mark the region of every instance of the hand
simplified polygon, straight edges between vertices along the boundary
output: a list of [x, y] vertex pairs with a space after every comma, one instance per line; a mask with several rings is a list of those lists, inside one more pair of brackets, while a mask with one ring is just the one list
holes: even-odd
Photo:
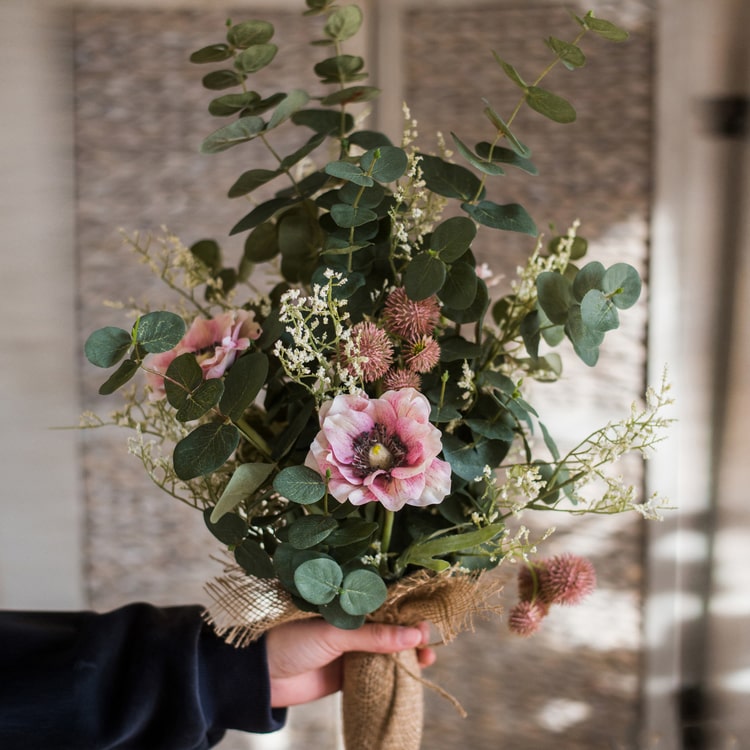
[[309, 702], [340, 690], [342, 683], [341, 655], [346, 652], [355, 651], [389, 654], [417, 647], [419, 666], [426, 667], [435, 662], [435, 653], [429, 646], [429, 626], [426, 622], [414, 627], [369, 623], [355, 630], [342, 630], [319, 619], [309, 619], [289, 623], [275, 627], [268, 632], [266, 638], [268, 665], [271, 684], [271, 706], [284, 707]]

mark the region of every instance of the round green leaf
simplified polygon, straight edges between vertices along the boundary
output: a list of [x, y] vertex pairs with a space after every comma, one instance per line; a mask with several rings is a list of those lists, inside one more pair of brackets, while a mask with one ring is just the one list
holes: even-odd
[[200, 64], [220, 62], [228, 59], [232, 57], [232, 51], [228, 44], [220, 43], [207, 46], [200, 49], [191, 54], [189, 58], [190, 62]]
[[439, 291], [438, 296], [444, 304], [453, 310], [464, 310], [470, 307], [475, 300], [478, 283], [478, 279], [475, 268], [466, 262], [459, 262], [452, 265], [443, 285]]
[[447, 273], [445, 263], [430, 253], [421, 253], [414, 257], [408, 265], [404, 274], [404, 284], [408, 297], [416, 301], [425, 299], [436, 293], [444, 284]]
[[192, 255], [199, 260], [214, 274], [218, 273], [221, 269], [221, 251], [220, 247], [216, 241], [211, 239], [204, 239], [196, 242], [191, 245], [189, 249]]
[[313, 604], [322, 605], [331, 602], [338, 594], [343, 575], [341, 568], [334, 560], [321, 558], [306, 561], [299, 565], [294, 572], [294, 583], [301, 596], [307, 601]]
[[613, 302], [619, 309], [626, 309], [634, 305], [640, 296], [642, 284], [639, 274], [635, 268], [625, 263], [617, 263], [607, 269], [602, 278], [602, 289], [611, 296]]
[[392, 146], [384, 146], [364, 152], [360, 160], [360, 164], [364, 172], [380, 183], [388, 183], [399, 179], [405, 172], [408, 165], [408, 157], [402, 149]]
[[197, 361], [194, 353], [186, 352], [174, 359], [167, 368], [164, 381], [165, 394], [170, 405], [179, 410], [186, 401], [189, 394], [197, 388], [203, 381], [203, 372]]
[[243, 78], [238, 72], [231, 70], [217, 70], [209, 73], [203, 77], [202, 82], [203, 86], [210, 90], [217, 91], [226, 89], [242, 84]]
[[604, 338], [604, 333], [589, 328], [583, 323], [581, 310], [579, 305], [573, 305], [569, 311], [568, 319], [565, 325], [565, 331], [572, 343], [575, 351], [583, 362], [589, 366], [594, 366], [598, 360], [599, 354], [599, 346]]
[[359, 7], [354, 5], [346, 5], [338, 8], [330, 15], [325, 25], [324, 30], [325, 34], [331, 39], [338, 42], [342, 42], [356, 34], [361, 26], [363, 19], [363, 14]]
[[562, 324], [566, 322], [571, 305], [575, 302], [571, 282], [559, 272], [546, 271], [539, 274], [536, 281], [538, 304], [553, 324]]
[[266, 21], [260, 20], [252, 20], [233, 25], [227, 32], [227, 39], [229, 43], [238, 48], [244, 49], [252, 45], [264, 44], [272, 38], [274, 33], [274, 28], [272, 24]]
[[602, 289], [602, 281], [605, 271], [604, 265], [597, 261], [591, 261], [579, 270], [574, 279], [572, 289], [577, 300], [581, 301], [588, 292], [593, 289]]
[[305, 106], [309, 100], [309, 95], [304, 90], [298, 89], [294, 89], [287, 94], [283, 100], [279, 103], [269, 121], [268, 125], [268, 129], [275, 128]]
[[476, 154], [453, 132], [450, 133], [459, 152], [470, 164], [483, 173], [494, 176], [505, 174], [503, 168], [494, 162], [483, 159]]
[[362, 57], [345, 54], [329, 58], [318, 63], [314, 67], [315, 73], [321, 78], [323, 83], [345, 83], [365, 78], [366, 74], [362, 73], [364, 66], [364, 61]]
[[365, 621], [365, 615], [350, 615], [341, 608], [340, 600], [337, 598], [327, 604], [319, 607], [319, 612], [329, 624], [331, 624], [340, 629], [349, 630], [354, 630], [359, 628]]
[[208, 507], [203, 512], [204, 520], [208, 529], [218, 540], [227, 545], [235, 546], [241, 542], [247, 535], [247, 524], [245, 520], [237, 514], [233, 513], [228, 513], [224, 515], [215, 523], [211, 521], [211, 516], [214, 508]]
[[132, 343], [131, 334], [121, 328], [109, 326], [94, 331], [87, 339], [84, 346], [84, 353], [90, 363], [101, 368], [111, 367], [121, 360], [128, 352]]
[[453, 164], [435, 156], [420, 153], [420, 166], [426, 186], [429, 190], [445, 197], [467, 201], [472, 199], [479, 193], [481, 197], [485, 193], [480, 180], [474, 173], [459, 165]]
[[276, 256], [279, 251], [275, 225], [268, 223], [264, 223], [252, 230], [246, 239], [244, 246], [244, 260], [250, 263], [259, 263], [267, 261]]
[[338, 522], [330, 516], [313, 515], [309, 515], [296, 519], [288, 528], [288, 540], [291, 545], [298, 549], [308, 549], [314, 547], [326, 539], [338, 526]]
[[604, 333], [604, 332], [615, 329], [619, 326], [619, 316], [616, 307], [611, 299], [598, 289], [593, 289], [586, 293], [581, 303], [581, 318], [583, 323], [587, 328]]
[[321, 104], [325, 106], [332, 106], [367, 102], [376, 99], [380, 93], [380, 89], [369, 86], [352, 86], [335, 92], [326, 96], [321, 99]]
[[326, 488], [325, 483], [319, 473], [306, 466], [291, 466], [281, 470], [274, 479], [273, 485], [275, 490], [283, 497], [293, 502], [303, 505], [308, 505], [316, 502], [323, 498]]
[[352, 615], [365, 615], [378, 609], [384, 602], [387, 596], [387, 587], [379, 575], [372, 571], [360, 568], [349, 573], [344, 577], [341, 588], [340, 603], [343, 610]]
[[353, 183], [347, 183], [339, 189], [338, 194], [339, 199], [343, 202], [352, 205], [356, 202], [359, 207], [374, 209], [381, 204], [385, 196], [385, 192], [384, 188], [377, 184], [370, 187], [360, 187]]
[[576, 112], [573, 106], [565, 99], [549, 91], [536, 86], [531, 86], [526, 91], [526, 102], [533, 109], [543, 115], [556, 122], [565, 124], [575, 121], [576, 117]]
[[629, 35], [628, 32], [618, 27], [614, 24], [603, 19], [595, 18], [592, 11], [588, 11], [583, 20], [583, 26], [605, 39], [616, 42], [622, 42], [627, 40]]
[[370, 222], [378, 220], [377, 214], [372, 210], [367, 208], [340, 203], [332, 206], [330, 212], [333, 219], [338, 226], [344, 228], [349, 228], [361, 226]]
[[379, 530], [379, 523], [356, 517], [356, 518], [346, 518], [339, 526], [326, 540], [327, 545], [335, 547], [344, 547], [355, 543], [369, 540]]
[[210, 422], [199, 426], [175, 445], [173, 460], [175, 472], [180, 479], [187, 480], [211, 473], [223, 465], [236, 449], [239, 443], [239, 431], [233, 424], [220, 422]]
[[476, 224], [466, 217], [458, 216], [450, 218], [443, 222], [433, 231], [430, 241], [430, 248], [438, 254], [441, 260], [451, 263], [461, 257], [468, 250], [476, 235]]
[[359, 165], [344, 161], [335, 161], [326, 165], [324, 171], [331, 176], [364, 186], [371, 186], [375, 183], [372, 178], [364, 174]]
[[550, 49], [554, 52], [566, 68], [570, 70], [581, 67], [585, 64], [585, 56], [581, 49], [576, 45], [550, 36], [545, 42]]
[[240, 419], [256, 397], [265, 383], [269, 365], [267, 356], [259, 351], [245, 354], [235, 361], [229, 369], [224, 379], [224, 392], [219, 403], [220, 412], [235, 421]]
[[193, 392], [187, 394], [184, 402], [177, 410], [175, 417], [178, 421], [185, 422], [192, 421], [200, 418], [210, 410], [217, 405], [224, 391], [224, 384], [222, 380], [217, 378], [212, 378], [202, 382]]
[[136, 321], [135, 332], [136, 343], [149, 353], [162, 353], [170, 350], [179, 344], [186, 331], [186, 324], [182, 317], [169, 311], [153, 311], [142, 316]]

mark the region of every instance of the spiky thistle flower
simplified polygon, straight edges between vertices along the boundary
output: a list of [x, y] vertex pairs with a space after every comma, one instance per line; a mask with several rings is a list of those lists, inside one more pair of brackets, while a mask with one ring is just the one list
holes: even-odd
[[417, 301], [409, 299], [405, 291], [401, 286], [390, 293], [385, 303], [384, 312], [385, 325], [390, 332], [407, 340], [414, 340], [422, 336], [431, 335], [434, 331], [440, 318], [440, 307], [438, 299], [433, 295], [426, 299]]

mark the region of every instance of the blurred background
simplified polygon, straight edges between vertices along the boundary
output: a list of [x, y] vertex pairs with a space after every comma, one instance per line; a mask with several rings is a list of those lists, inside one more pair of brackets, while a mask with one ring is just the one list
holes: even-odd
[[[594, 560], [601, 586], [582, 606], [550, 615], [541, 633], [528, 641], [512, 638], [502, 620], [485, 621], [444, 649], [428, 677], [456, 696], [470, 714], [462, 720], [444, 699], [428, 690], [424, 747], [521, 750], [625, 748], [707, 750], [750, 746], [750, 504], [747, 497], [745, 425], [750, 414], [750, 317], [743, 304], [750, 294], [748, 124], [750, 4], [743, 0], [569, 0], [366, 0], [366, 25], [351, 51], [366, 57], [371, 82], [385, 91], [371, 112], [372, 124], [400, 140], [403, 100], [408, 103], [426, 149], [436, 148], [438, 132], [456, 131], [469, 143], [485, 138], [482, 97], [506, 113], [517, 99], [492, 57], [493, 49], [531, 78], [548, 63], [547, 36], [571, 38], [577, 29], [567, 13], [592, 10], [631, 32], [622, 46], [586, 36], [587, 67], [573, 73], [555, 69], [548, 87], [573, 101], [579, 115], [575, 125], [556, 126], [530, 111], [518, 118], [516, 131], [531, 148], [541, 176], [514, 175], [502, 183], [508, 201], [523, 203], [540, 226], [563, 230], [578, 217], [593, 260], [631, 262], [648, 281], [642, 301], [606, 343], [593, 373], [567, 352], [562, 384], [537, 389], [534, 400], [561, 444], [572, 443], [611, 418], [619, 418], [667, 366], [678, 420], [653, 461], [622, 466], [628, 480], [669, 497], [676, 508], [656, 523], [633, 518], [534, 518], [536, 527], [558, 526], [544, 552], [575, 551]], [[199, 84], [204, 71], [186, 61], [191, 51], [222, 39], [225, 21], [261, 17], [274, 22], [281, 53], [257, 84], [266, 92], [315, 83], [309, 69], [318, 59], [302, 0], [235, 1], [161, 0], [1, 0], [0, 7], [0, 220], [2, 243], [0, 279], [0, 470], [3, 480], [0, 521], [0, 608], [109, 609], [137, 599], [163, 605], [207, 601], [202, 584], [219, 571], [210, 556], [218, 551], [199, 516], [151, 487], [118, 430], [74, 431], [85, 408], [105, 414], [118, 406], [95, 395], [102, 374], [86, 364], [80, 350], [91, 329], [123, 321], [105, 300], [158, 300], [162, 290], [124, 248], [117, 230], [155, 232], [164, 225], [187, 242], [216, 237], [230, 254], [241, 252], [241, 240], [226, 235], [247, 207], [222, 197], [242, 169], [264, 165], [251, 147], [209, 157], [197, 154], [199, 142], [218, 125], [205, 110], [210, 95]], [[335, 698], [292, 711], [289, 728], [268, 738], [228, 735], [221, 748], [337, 748]], [[477, 249], [505, 285], [533, 248], [527, 237]], [[512, 572], [502, 568], [509, 607], [514, 602]]]

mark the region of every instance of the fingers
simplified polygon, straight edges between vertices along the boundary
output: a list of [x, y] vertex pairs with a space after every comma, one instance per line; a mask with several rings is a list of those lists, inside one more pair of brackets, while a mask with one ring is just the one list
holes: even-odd
[[333, 648], [341, 653], [351, 651], [365, 651], [375, 653], [393, 653], [408, 649], [425, 647], [429, 642], [429, 624], [425, 622], [413, 627], [373, 623], [368, 623], [357, 629], [349, 631], [334, 629], [328, 632], [328, 642]]

